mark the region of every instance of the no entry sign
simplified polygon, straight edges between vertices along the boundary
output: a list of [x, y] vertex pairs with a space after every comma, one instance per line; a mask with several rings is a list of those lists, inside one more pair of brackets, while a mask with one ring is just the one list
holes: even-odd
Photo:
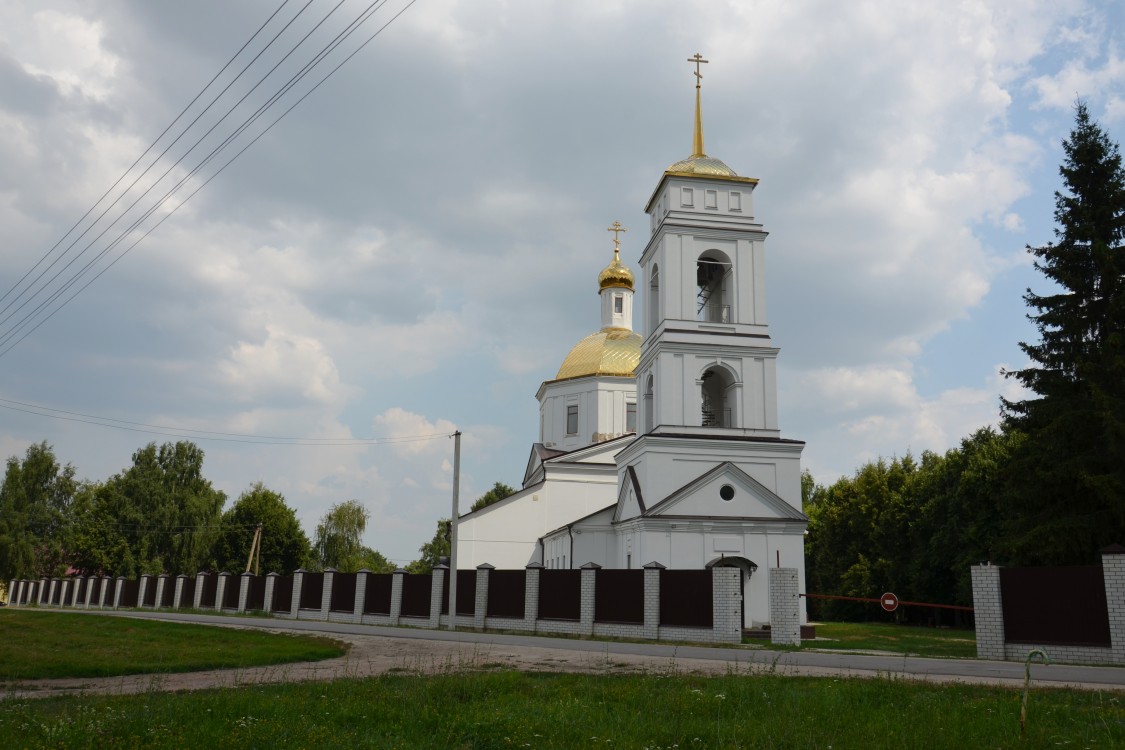
[[883, 609], [888, 612], [892, 612], [896, 610], [899, 605], [899, 600], [897, 596], [890, 592], [886, 592], [880, 598], [880, 603]]

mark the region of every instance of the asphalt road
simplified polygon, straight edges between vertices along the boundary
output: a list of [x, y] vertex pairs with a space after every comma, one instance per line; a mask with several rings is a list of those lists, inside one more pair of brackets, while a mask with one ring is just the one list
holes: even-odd
[[[141, 618], [325, 634], [345, 634], [456, 643], [494, 645], [517, 649], [521, 646], [587, 654], [592, 658], [606, 658], [616, 655], [651, 658], [662, 664], [692, 660], [723, 662], [739, 666], [756, 665], [774, 669], [783, 674], [823, 674], [889, 676], [935, 681], [958, 681], [1012, 685], [1024, 683], [1024, 663], [967, 659], [949, 659], [863, 654], [814, 650], [789, 651], [588, 640], [509, 634], [373, 626], [331, 622], [196, 614], [192, 613], [86, 610], [91, 614]], [[1033, 680], [1037, 686], [1072, 686], [1097, 689], [1125, 690], [1125, 668], [1035, 664], [1031, 667]]]

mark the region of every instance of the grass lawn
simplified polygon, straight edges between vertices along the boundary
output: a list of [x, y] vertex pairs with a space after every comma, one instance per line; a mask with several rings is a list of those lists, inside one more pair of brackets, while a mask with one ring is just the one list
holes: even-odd
[[[237, 668], [333, 658], [346, 652], [346, 646], [326, 638], [281, 634], [97, 615], [1, 608], [0, 613], [0, 681], [43, 678], [115, 676], [129, 674], [185, 672], [221, 668]], [[14, 746], [0, 743], [0, 747]]]
[[678, 748], [952, 748], [1125, 747], [1125, 708], [1118, 694], [1058, 690], [1035, 691], [1030, 699], [1028, 737], [1019, 739], [1019, 691], [971, 686], [938, 686], [887, 679], [834, 679], [779, 676], [760, 671], [714, 678], [673, 675], [624, 676], [514, 673], [448, 674], [431, 677], [393, 675], [368, 679], [114, 697], [0, 700], [0, 747], [41, 748], [328, 748]]
[[[976, 658], [975, 632], [971, 630], [942, 629], [881, 623], [856, 623], [826, 622], [816, 624], [817, 641], [803, 641], [801, 649], [839, 649], [889, 652], [928, 657], [959, 658]], [[768, 645], [768, 641], [748, 639], [747, 643]]]

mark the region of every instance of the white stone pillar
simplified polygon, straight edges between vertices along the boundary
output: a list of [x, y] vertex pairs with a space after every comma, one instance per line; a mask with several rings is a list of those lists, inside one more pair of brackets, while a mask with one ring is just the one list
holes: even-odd
[[353, 622], [358, 623], [362, 622], [363, 611], [365, 603], [368, 579], [371, 574], [369, 569], [363, 568], [357, 572], [356, 579], [355, 594], [353, 612]]
[[324, 571], [320, 612], [320, 619], [326, 621], [329, 619], [329, 613], [331, 609], [331, 602], [333, 585], [336, 569], [329, 568]]
[[48, 594], [46, 603], [48, 607], [53, 604], [58, 583], [57, 579], [53, 578], [49, 580]]
[[404, 579], [408, 572], [400, 568], [393, 571], [389, 619], [391, 625], [397, 625], [400, 623], [404, 582]]
[[485, 630], [490, 572], [496, 568], [490, 564], [485, 563], [477, 565], [474, 607], [474, 630]]
[[273, 613], [273, 600], [276, 584], [276, 580], [280, 577], [278, 573], [274, 572], [269, 572], [266, 577], [265, 589], [264, 594], [263, 609], [266, 614]]
[[982, 659], [1003, 660], [1005, 656], [1005, 639], [1000, 580], [1000, 567], [989, 564], [972, 566], [971, 571], [977, 656]]
[[[717, 641], [730, 643], [741, 643], [743, 625], [742, 588], [741, 584], [742, 570], [734, 567], [714, 566], [711, 568], [712, 578], [712, 598], [713, 602], [712, 631]], [[797, 638], [799, 643], [800, 635], [799, 625], [800, 619], [800, 607], [798, 595], [797, 628]]]
[[173, 594], [173, 609], [180, 609], [182, 605], [183, 590], [186, 584], [188, 577], [186, 574], [180, 574], [176, 576], [175, 585], [175, 590]]
[[580, 630], [582, 634], [592, 637], [595, 615], [596, 572], [602, 568], [599, 564], [589, 562], [581, 566]]
[[770, 621], [771, 625], [771, 643], [783, 645], [800, 645], [800, 607], [798, 569], [788, 568], [769, 568]]
[[1115, 544], [1102, 550], [1103, 574], [1110, 628], [1112, 662], [1116, 664], [1125, 664], [1125, 547]]
[[254, 576], [248, 570], [239, 576], [240, 582], [239, 598], [237, 608], [237, 612], [241, 613], [245, 613], [248, 599], [249, 587]]
[[223, 571], [219, 573], [215, 598], [215, 612], [222, 612], [225, 599], [226, 590], [228, 586], [233, 585], [231, 581], [232, 575], [229, 571]]
[[144, 603], [147, 592], [152, 583], [153, 576], [150, 574], [142, 574], [139, 583], [136, 605], [138, 609], [142, 609], [146, 606]]
[[539, 562], [532, 562], [525, 566], [525, 599], [524, 616], [525, 628], [531, 632], [536, 632], [537, 627], [540, 580], [540, 572], [544, 566]]
[[[449, 573], [449, 568], [445, 565], [438, 565], [433, 569], [432, 576], [430, 610], [429, 627], [433, 629], [438, 629], [441, 625], [441, 608], [444, 591], [445, 576]], [[455, 612], [451, 611], [449, 617], [455, 617]]]
[[655, 640], [659, 638], [660, 610], [660, 580], [661, 572], [666, 567], [655, 560], [643, 566], [644, 574], [644, 612], [643, 616], [644, 638]]
[[153, 605], [155, 609], [162, 609], [166, 589], [172, 581], [172, 577], [168, 574], [162, 573], [157, 579], [156, 591]]
[[196, 576], [196, 583], [192, 608], [199, 611], [201, 608], [204, 584], [207, 576], [206, 572], [198, 572]]
[[48, 587], [47, 585], [48, 579], [44, 578], [41, 578], [38, 593], [38, 605], [44, 605], [44, 600], [46, 597], [46, 601], [49, 605], [50, 599], [48, 593]]
[[120, 603], [123, 597], [123, 590], [126, 580], [125, 576], [119, 576], [116, 580], [112, 608], [117, 610], [120, 606]]
[[294, 572], [292, 592], [291, 596], [290, 613], [293, 619], [297, 619], [299, 615], [301, 598], [305, 575], [308, 571], [302, 568]]

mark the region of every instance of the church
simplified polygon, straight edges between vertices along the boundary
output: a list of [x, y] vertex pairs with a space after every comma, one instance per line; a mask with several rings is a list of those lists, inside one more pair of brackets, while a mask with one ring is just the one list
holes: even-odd
[[[799, 590], [804, 591], [804, 535], [808, 520], [802, 511], [800, 460], [804, 442], [782, 437], [778, 425], [776, 367], [778, 352], [767, 330], [765, 287], [765, 231], [754, 215], [753, 194], [759, 180], [742, 176], [704, 151], [699, 65], [706, 62], [697, 54], [694, 134], [692, 155], [664, 169], [645, 207], [650, 234], [635, 275], [620, 259], [620, 224], [615, 221], [613, 259], [597, 277], [601, 328], [578, 342], [567, 355], [554, 378], [543, 382], [537, 393], [540, 411], [539, 440], [532, 445], [521, 488], [507, 499], [459, 517], [457, 558], [460, 569], [487, 563], [508, 570], [538, 562], [548, 568], [578, 568], [591, 561], [605, 568], [639, 568], [653, 561], [673, 569], [699, 569], [719, 565], [741, 568], [744, 627], [769, 623], [768, 568], [797, 567]], [[642, 315], [634, 331], [634, 296], [640, 287]]]

